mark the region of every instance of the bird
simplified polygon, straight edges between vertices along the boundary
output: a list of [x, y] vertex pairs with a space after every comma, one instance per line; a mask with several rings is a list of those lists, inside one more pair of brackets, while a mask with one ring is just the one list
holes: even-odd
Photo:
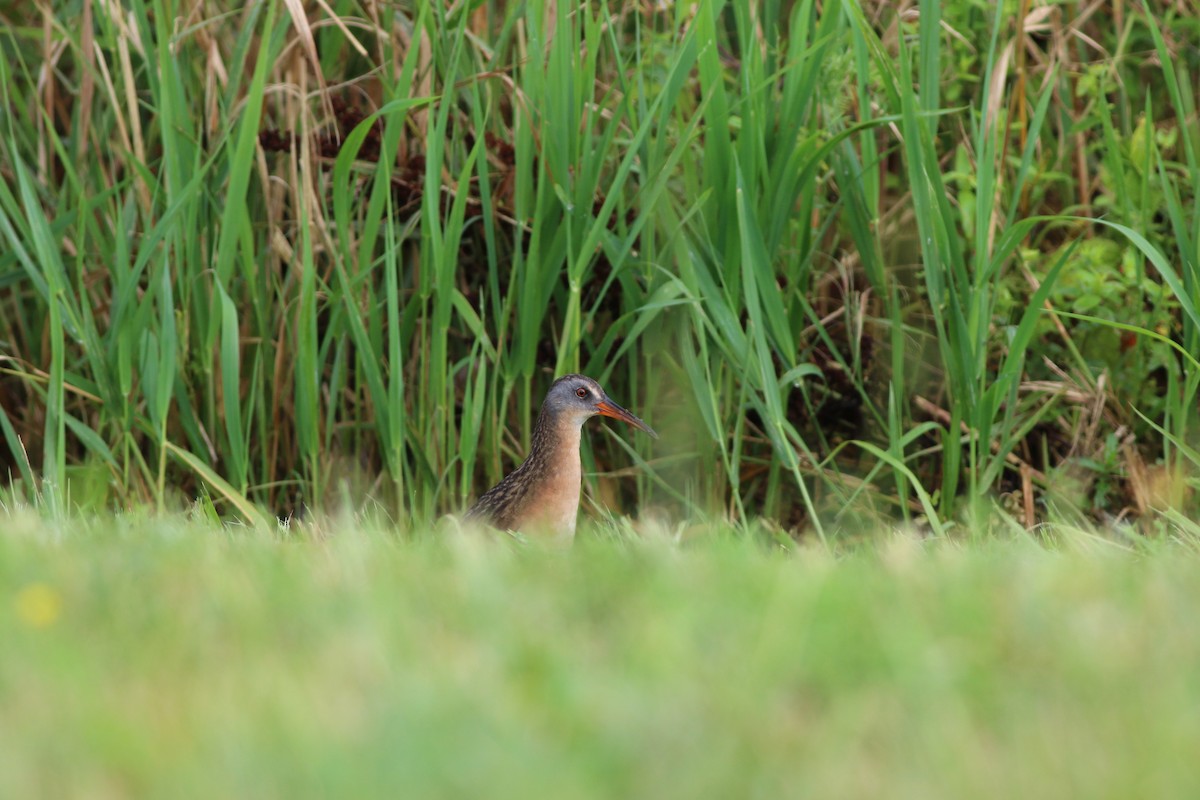
[[580, 496], [582, 475], [580, 455], [581, 428], [589, 418], [599, 415], [621, 420], [657, 439], [658, 435], [645, 422], [611, 399], [597, 381], [582, 374], [568, 374], [557, 379], [549, 389], [534, 426], [528, 456], [516, 469], [479, 497], [464, 516], [467, 521], [479, 522], [501, 530], [546, 536], [553, 541], [566, 542], [573, 541]]

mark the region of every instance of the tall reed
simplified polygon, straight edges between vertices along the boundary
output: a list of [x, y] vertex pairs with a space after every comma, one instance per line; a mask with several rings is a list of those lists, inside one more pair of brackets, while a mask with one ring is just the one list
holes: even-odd
[[[716, 0], [653, 9], [614, 4], [500, 3], [253, 2], [239, 9], [163, 0], [122, 8], [80, 0], [79, 10], [28, 7], [0, 36], [3, 147], [0, 151], [0, 448], [13, 492], [56, 510], [209, 497], [221, 511], [257, 521], [347, 499], [420, 521], [460, 507], [524, 456], [540, 396], [555, 375], [581, 369], [664, 430], [660, 443], [593, 435], [584, 449], [589, 497], [615, 511], [662, 504], [670, 515], [766, 516], [821, 537], [853, 532], [853, 519], [921, 518], [937, 533], [1015, 485], [1048, 499], [1054, 471], [1073, 460], [1085, 412], [1030, 378], [1061, 346], [1070, 360], [1055, 366], [1119, 421], [1144, 431], [1136, 446], [1146, 459], [1195, 468], [1198, 371], [1183, 356], [1200, 347], [1200, 138], [1192, 82], [1199, 56], [1175, 38], [1186, 22], [1133, 9], [1114, 46], [1142, 36], [1156, 59], [1116, 60], [1086, 113], [1068, 102], [1085, 94], [1065, 45], [1037, 64], [1025, 57], [1048, 33], [1039, 15], [928, 0], [899, 11], [875, 2], [729, 4]], [[1060, 280], [1073, 279], [1081, 242], [1099, 236], [1120, 243], [1139, 287], [1165, 286], [1169, 329], [1060, 306]], [[1161, 417], [1139, 423], [1072, 332], [1079, 323], [1137, 332], [1165, 366]], [[1090, 205], [1092, 170], [1109, 180], [1116, 199], [1100, 217]], [[1139, 124], [1175, 131], [1134, 148]], [[1154, 66], [1147, 88], [1123, 80]]]

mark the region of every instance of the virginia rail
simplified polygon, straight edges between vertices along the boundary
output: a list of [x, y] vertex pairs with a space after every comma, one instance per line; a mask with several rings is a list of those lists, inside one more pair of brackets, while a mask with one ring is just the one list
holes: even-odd
[[580, 374], [569, 374], [557, 379], [548, 392], [534, 426], [530, 451], [524, 462], [492, 488], [485, 492], [467, 512], [466, 519], [482, 522], [502, 530], [547, 534], [556, 539], [571, 540], [574, 535], [580, 496], [582, 471], [579, 451], [582, 424], [592, 416], [601, 415], [621, 420], [658, 438], [656, 433], [640, 419], [612, 400], [595, 380]]

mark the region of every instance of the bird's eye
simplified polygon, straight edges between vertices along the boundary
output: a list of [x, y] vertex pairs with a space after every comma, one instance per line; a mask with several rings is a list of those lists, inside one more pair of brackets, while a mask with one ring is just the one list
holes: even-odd
[[588, 395], [588, 389], [581, 387], [577, 388], [575, 394], [580, 398], [586, 398]]

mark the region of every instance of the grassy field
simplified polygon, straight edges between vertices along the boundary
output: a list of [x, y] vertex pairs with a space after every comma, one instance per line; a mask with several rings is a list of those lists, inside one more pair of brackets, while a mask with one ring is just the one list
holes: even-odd
[[837, 556], [821, 548], [786, 549], [715, 530], [680, 544], [586, 530], [573, 550], [560, 552], [441, 531], [413, 539], [382, 528], [331, 521], [273, 537], [177, 518], [52, 524], [21, 514], [6, 517], [0, 547], [0, 793], [7, 797], [725, 797], [1064, 798], [1195, 797], [1200, 792], [1199, 629], [1190, 622], [1200, 601], [1200, 564], [1194, 540], [1138, 545], [1136, 550], [1063, 529], [1052, 546], [1023, 536], [966, 546], [896, 534], [874, 547]]
[[[60, 0], [0, 4], [0, 798], [235, 796], [1138, 798], [1200, 796], [1200, 555], [1200, 7], [1195, 0], [1096, 3], [869, 0], [658, 3], [381, 0]], [[540, 398], [557, 374], [582, 370], [661, 433], [656, 441], [590, 422], [583, 446], [585, 530], [565, 552], [459, 533], [440, 515], [459, 511], [525, 456]]]

